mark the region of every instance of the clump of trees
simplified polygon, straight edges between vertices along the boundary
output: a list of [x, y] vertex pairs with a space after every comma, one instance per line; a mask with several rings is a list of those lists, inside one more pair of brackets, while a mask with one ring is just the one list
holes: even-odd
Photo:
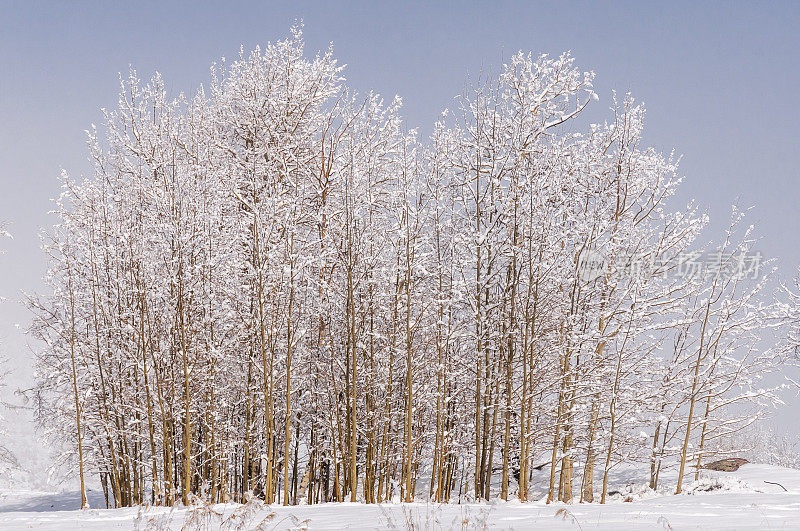
[[[45, 238], [51, 292], [29, 300], [36, 316], [32, 330], [43, 346], [37, 354], [39, 420], [81, 476], [97, 473], [112, 505], [189, 503], [197, 497], [216, 502], [257, 497], [282, 504], [429, 499], [532, 498], [531, 478], [545, 478], [547, 500], [606, 501], [609, 471], [622, 463], [650, 461], [653, 488], [666, 461], [679, 463], [681, 477], [697, 469], [719, 439], [747, 425], [759, 414], [749, 406], [775, 398], [753, 384], [772, 359], [755, 350], [756, 336], [773, 311], [762, 302], [763, 281], [721, 271], [689, 274], [686, 257], [704, 251], [718, 267], [747, 254], [752, 240], [736, 212], [722, 245], [699, 243], [706, 220], [694, 206], [676, 210], [677, 160], [642, 144], [644, 109], [629, 96], [614, 101], [607, 124], [584, 126], [578, 119], [595, 98], [591, 74], [577, 69], [571, 56], [514, 55], [496, 79], [468, 90], [424, 142], [400, 120], [401, 102], [350, 91], [331, 51], [306, 57], [297, 27], [289, 37], [216, 67], [209, 85], [192, 96], [169, 97], [160, 74], [143, 83], [132, 73], [122, 81], [118, 104], [88, 136], [94, 174], [80, 180], [63, 175], [63, 192], [56, 206], [57, 223]], [[587, 274], [586, 256], [598, 258], [601, 266]]]

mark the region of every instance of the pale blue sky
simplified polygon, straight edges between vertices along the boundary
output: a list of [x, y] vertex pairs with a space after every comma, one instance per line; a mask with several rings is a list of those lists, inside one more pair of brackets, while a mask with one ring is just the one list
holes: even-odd
[[[336, 56], [345, 64], [349, 84], [362, 92], [373, 89], [387, 96], [402, 95], [408, 125], [427, 135], [434, 120], [466, 83], [482, 70], [497, 72], [503, 60], [519, 49], [556, 54], [570, 49], [581, 68], [594, 70], [600, 99], [589, 115], [594, 120], [607, 116], [611, 90], [630, 91], [648, 105], [646, 140], [661, 149], [682, 154], [683, 200], [694, 196], [722, 226], [727, 219], [730, 202], [756, 206], [752, 217], [764, 239], [759, 249], [790, 275], [800, 261], [798, 212], [800, 153], [798, 86], [800, 79], [800, 8], [792, 3], [662, 2], [652, 6], [618, 3], [452, 2], [391, 3], [367, 2], [125, 2], [33, 2], [0, 0], [0, 219], [10, 221], [15, 241], [1, 243], [8, 251], [0, 260], [0, 296], [17, 300], [21, 291], [39, 290], [45, 266], [35, 234], [48, 223], [49, 200], [58, 194], [57, 177], [62, 166], [75, 175], [87, 170], [84, 130], [100, 119], [99, 108], [116, 104], [117, 74], [132, 64], [143, 77], [160, 70], [170, 90], [192, 92], [208, 78], [210, 64], [222, 56], [234, 56], [240, 48], [283, 38], [294, 18], [303, 18], [308, 49], [311, 53], [333, 42]], [[24, 338], [13, 325], [27, 323], [27, 314], [17, 303], [0, 304], [0, 334], [19, 371], [11, 386], [23, 385], [31, 372]]]

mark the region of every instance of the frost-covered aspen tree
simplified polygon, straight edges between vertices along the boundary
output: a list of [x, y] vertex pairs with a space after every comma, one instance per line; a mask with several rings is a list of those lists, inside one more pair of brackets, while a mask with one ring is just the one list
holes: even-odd
[[[273, 501], [279, 477], [279, 467], [284, 466], [284, 503], [288, 503], [288, 454], [289, 450], [292, 346], [297, 338], [293, 330], [299, 320], [294, 310], [295, 290], [293, 284], [303, 272], [296, 270], [297, 253], [291, 242], [294, 236], [295, 226], [314, 213], [305, 211], [308, 206], [305, 196], [309, 181], [318, 171], [319, 134], [325, 123], [322, 108], [339, 90], [339, 69], [329, 52], [310, 61], [303, 56], [302, 33], [294, 27], [291, 38], [255, 51], [247, 57], [243, 54], [216, 81], [213, 87], [220, 155], [234, 173], [220, 176], [230, 195], [238, 200], [241, 209], [249, 214], [249, 219], [242, 228], [246, 231], [244, 251], [249, 262], [250, 288], [248, 295], [251, 316], [248, 327], [258, 355], [262, 377], [264, 444], [263, 488], [268, 501]], [[279, 363], [285, 363], [284, 430], [277, 425], [276, 370]], [[285, 439], [282, 466], [278, 451], [279, 429]], [[274, 268], [272, 264], [288, 264], [288, 276], [283, 274], [282, 267]], [[248, 462], [241, 474], [250, 477], [250, 467]]]
[[[0, 418], [0, 446], [0, 463], [4, 466], [0, 470], [0, 475], [4, 475], [18, 466], [14, 453], [7, 447], [5, 441], [8, 434], [5, 430], [5, 420], [1, 415]], [[13, 238], [6, 228], [8, 225], [0, 220], [0, 242], [4, 238]], [[7, 376], [10, 374], [7, 370], [0, 373], [0, 389], [4, 388], [7, 381]], [[4, 246], [0, 246], [0, 257], [5, 254]], [[7, 361], [7, 358], [0, 353], [0, 361]], [[4, 298], [0, 296], [0, 304], [4, 302]], [[0, 398], [0, 404], [5, 404], [4, 400]], [[0, 344], [1, 349], [3, 344]]]
[[430, 311], [435, 322], [434, 341], [436, 366], [434, 395], [435, 407], [432, 467], [429, 497], [439, 502], [448, 501], [453, 485], [453, 478], [459, 459], [453, 450], [454, 438], [454, 394], [453, 383], [457, 375], [456, 368], [451, 365], [457, 339], [454, 311], [457, 296], [454, 266], [453, 195], [447, 179], [450, 151], [453, 147], [453, 139], [442, 122], [438, 122], [431, 139], [433, 146], [425, 152], [425, 191], [431, 203], [429, 234], [431, 247], [430, 284], [435, 297]]
[[[497, 441], [501, 386], [495, 376], [502, 371], [501, 352], [508, 353], [503, 345], [501, 312], [503, 295], [510, 293], [503, 286], [507, 270], [505, 260], [516, 253], [506, 251], [509, 241], [506, 214], [509, 192], [509, 179], [528, 154], [536, 151], [537, 146], [543, 143], [546, 133], [579, 114], [591, 97], [591, 74], [584, 74], [572, 66], [573, 60], [567, 55], [554, 59], [517, 54], [504, 70], [498, 84], [486, 83], [475, 88], [471, 94], [462, 96], [457, 124], [461, 144], [453, 161], [454, 174], [461, 236], [459, 244], [469, 260], [460, 267], [463, 280], [472, 279], [471, 298], [467, 300], [474, 318], [472, 329], [475, 348], [474, 419], [474, 496], [488, 498], [490, 493], [492, 462]], [[506, 483], [507, 488], [508, 470], [505, 466]]]
[[[704, 290], [695, 297], [693, 314], [695, 323], [696, 346], [684, 363], [688, 364], [686, 419], [682, 427], [683, 437], [676, 494], [681, 492], [686, 465], [692, 458], [696, 460], [696, 476], [700, 466], [705, 444], [713, 421], [714, 411], [744, 399], [756, 399], [775, 400], [769, 390], [753, 389], [753, 378], [768, 368], [767, 360], [773, 357], [757, 355], [753, 346], [757, 340], [754, 332], [763, 330], [767, 326], [771, 308], [758, 299], [769, 276], [765, 275], [751, 279], [735, 267], [739, 260], [745, 259], [752, 248], [752, 226], [744, 229], [741, 235], [736, 233], [745, 215], [734, 207], [729, 227], [723, 240], [712, 254]], [[724, 424], [723, 433], [734, 431], [737, 424], [751, 422], [753, 417], [732, 417]], [[696, 429], [700, 430], [695, 451], [691, 447], [692, 435]]]

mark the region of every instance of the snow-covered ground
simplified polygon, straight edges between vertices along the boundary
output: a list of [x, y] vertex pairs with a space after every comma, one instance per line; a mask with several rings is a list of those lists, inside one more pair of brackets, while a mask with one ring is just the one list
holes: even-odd
[[[688, 484], [687, 494], [676, 496], [647, 492], [635, 484], [618, 489], [630, 491], [633, 501], [625, 502], [619, 494], [609, 504], [555, 504], [510, 502], [506, 503], [437, 505], [424, 503], [375, 505], [343, 503], [291, 507], [231, 504], [189, 508], [145, 508], [76, 510], [80, 499], [76, 492], [53, 493], [29, 491], [16, 491], [0, 496], [0, 529], [342, 529], [485, 529], [707, 529], [800, 529], [800, 471], [768, 465], [748, 464], [731, 473], [704, 471], [699, 482]], [[95, 507], [103, 505], [101, 492], [91, 491], [90, 502]]]

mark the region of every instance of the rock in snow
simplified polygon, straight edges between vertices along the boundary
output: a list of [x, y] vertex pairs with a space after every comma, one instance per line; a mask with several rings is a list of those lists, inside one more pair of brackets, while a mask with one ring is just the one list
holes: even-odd
[[700, 468], [717, 471], [724, 471], [729, 472], [738, 470], [740, 466], [749, 462], [748, 460], [741, 458], [729, 458], [725, 459], [719, 460], [706, 464]]

